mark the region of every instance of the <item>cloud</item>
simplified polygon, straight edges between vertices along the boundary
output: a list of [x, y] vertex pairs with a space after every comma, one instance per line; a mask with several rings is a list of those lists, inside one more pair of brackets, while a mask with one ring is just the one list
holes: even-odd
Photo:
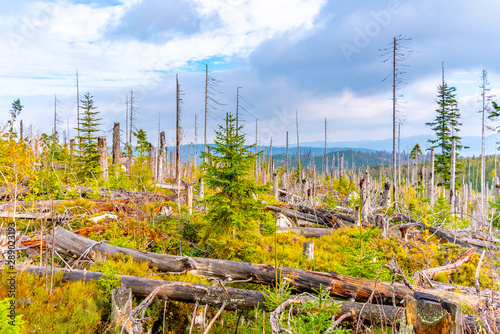
[[200, 32], [202, 19], [197, 10], [196, 6], [193, 2], [186, 0], [151, 0], [138, 3], [133, 6], [120, 18], [120, 22], [115, 26], [109, 28], [108, 35], [109, 39], [115, 37], [134, 40], [159, 43], [167, 41], [177, 36], [190, 35]]
[[463, 135], [480, 133], [480, 118], [476, 112], [480, 70], [487, 68], [494, 88], [500, 71], [497, 60], [496, 31], [500, 28], [496, 15], [500, 10], [500, 4], [484, 0], [472, 3], [395, 0], [380, 0], [348, 3], [334, 0], [253, 0], [180, 0], [74, 1], [73, 0], [7, 2], [0, 12], [1, 46], [0, 109], [7, 110], [14, 99], [20, 98], [25, 106], [23, 114], [44, 131], [50, 130], [54, 94], [59, 95], [61, 119], [68, 118], [71, 128], [75, 122], [75, 69], [79, 70], [81, 92], [91, 91], [103, 115], [103, 129], [110, 129], [114, 121], [121, 121], [124, 129], [125, 94], [132, 89], [137, 92], [137, 105], [141, 114], [139, 126], [148, 131], [150, 139], [155, 143], [158, 113], [161, 112], [162, 128], [171, 136], [175, 105], [175, 72], [179, 72], [183, 91], [183, 125], [187, 141], [194, 141], [194, 115], [202, 116], [204, 108], [204, 63], [208, 63], [215, 77], [223, 81], [222, 95], [217, 97], [228, 106], [209, 117], [209, 139], [226, 111], [235, 111], [237, 85], [243, 87], [239, 92], [249, 104], [241, 114], [249, 140], [255, 141], [255, 115], [258, 119], [260, 141], [267, 144], [271, 136], [283, 144], [286, 131], [295, 137], [295, 110], [299, 111], [301, 141], [322, 140], [324, 117], [328, 120], [330, 140], [384, 139], [392, 135], [391, 81], [381, 82], [391, 72], [391, 63], [383, 63], [382, 49], [391, 47], [392, 37], [400, 35], [414, 38], [406, 44], [413, 53], [407, 57], [402, 93], [400, 113], [407, 120], [402, 129], [404, 136], [432, 132], [424, 124], [434, 118], [436, 88], [440, 81], [441, 61], [445, 61], [447, 82], [456, 87], [464, 124]]

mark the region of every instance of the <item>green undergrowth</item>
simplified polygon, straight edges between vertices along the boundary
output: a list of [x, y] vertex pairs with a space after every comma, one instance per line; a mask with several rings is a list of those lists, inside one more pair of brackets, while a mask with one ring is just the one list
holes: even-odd
[[[49, 293], [50, 279], [48, 281], [44, 278], [25, 273], [18, 273], [16, 277], [16, 313], [22, 316], [25, 323], [19, 333], [102, 333], [105, 325], [103, 321], [106, 299], [103, 292], [99, 289], [96, 282], [85, 283], [81, 282], [61, 283], [61, 274], [55, 274], [52, 294]], [[0, 275], [0, 300], [5, 300], [8, 293], [7, 275]]]

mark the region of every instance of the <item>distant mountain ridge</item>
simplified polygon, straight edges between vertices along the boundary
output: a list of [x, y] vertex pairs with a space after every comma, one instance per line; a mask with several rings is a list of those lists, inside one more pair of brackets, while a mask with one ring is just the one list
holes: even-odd
[[[327, 149], [330, 153], [332, 149], [349, 149], [364, 151], [383, 151], [392, 152], [392, 138], [380, 140], [347, 141], [337, 142], [327, 142]], [[424, 151], [430, 147], [429, 139], [433, 139], [433, 136], [427, 135], [420, 135], [416, 136], [413, 136], [401, 138], [400, 145], [401, 152], [405, 152], [409, 151], [418, 143]], [[461, 156], [467, 157], [478, 156], [481, 152], [481, 136], [463, 136], [461, 142], [463, 146], [468, 146], [468, 149], [463, 149], [460, 153]], [[500, 139], [500, 135], [490, 135], [485, 137], [485, 154], [490, 155], [495, 154], [495, 143]], [[320, 148], [324, 150], [324, 142], [320, 141], [315, 141], [313, 142], [308, 142], [300, 143], [301, 149], [314, 148]], [[295, 151], [296, 144], [290, 145]], [[285, 146], [279, 145], [280, 148]]]

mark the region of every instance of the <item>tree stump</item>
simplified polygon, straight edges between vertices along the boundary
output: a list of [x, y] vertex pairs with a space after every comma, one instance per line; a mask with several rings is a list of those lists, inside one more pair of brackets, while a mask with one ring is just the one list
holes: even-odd
[[432, 295], [417, 292], [412, 296], [406, 295], [406, 305], [405, 309], [406, 315], [406, 325], [403, 325], [401, 333], [412, 333], [417, 334], [424, 333], [447, 334], [456, 334], [463, 333], [462, 322], [462, 314], [461, 309], [458, 305], [445, 302]]
[[303, 244], [303, 253], [304, 257], [310, 260], [314, 259], [314, 243], [312, 242], [305, 241]]
[[132, 310], [132, 290], [127, 288], [122, 287], [122, 288], [112, 290], [111, 307], [111, 320], [115, 327], [121, 332], [123, 327], [125, 333], [134, 334], [141, 333], [143, 328], [138, 328], [138, 326], [134, 326], [131, 320], [127, 316]]

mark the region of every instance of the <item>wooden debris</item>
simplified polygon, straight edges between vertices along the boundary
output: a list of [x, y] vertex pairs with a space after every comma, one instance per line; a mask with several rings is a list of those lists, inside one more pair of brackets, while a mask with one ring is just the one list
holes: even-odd
[[471, 248], [461, 254], [455, 259], [447, 265], [434, 268], [427, 269], [415, 272], [413, 276], [417, 279], [417, 282], [420, 281], [423, 275], [430, 279], [434, 278], [435, 275], [439, 273], [444, 273], [448, 274], [458, 269], [462, 265], [470, 260], [475, 253], [475, 248]]
[[[274, 266], [270, 265], [205, 258], [183, 257], [138, 251], [121, 247], [112, 246], [102, 242], [96, 242], [77, 235], [59, 226], [55, 230], [55, 245], [58, 252], [79, 257], [87, 253], [90, 258], [98, 258], [98, 253], [105, 257], [120, 254], [132, 256], [135, 261], [148, 262], [151, 267], [155, 267], [164, 272], [188, 272], [192, 274], [216, 278], [227, 281], [246, 280], [254, 283], [271, 285], [275, 284], [276, 270]], [[317, 272], [292, 268], [283, 267], [279, 269], [281, 277], [289, 277], [294, 288], [300, 291], [312, 292], [319, 289], [328, 287], [332, 295], [346, 299], [353, 298], [357, 301], [366, 301], [374, 293], [378, 302], [391, 305], [394, 297], [399, 304], [404, 301], [405, 296], [413, 291], [404, 284], [400, 283], [379, 282], [375, 285], [374, 280], [345, 276], [334, 272], [328, 273]], [[415, 287], [416, 290], [435, 295], [441, 298], [447, 298], [454, 302], [468, 307], [474, 310], [478, 307], [478, 298], [474, 296], [469, 296], [441, 290], [421, 287]]]

